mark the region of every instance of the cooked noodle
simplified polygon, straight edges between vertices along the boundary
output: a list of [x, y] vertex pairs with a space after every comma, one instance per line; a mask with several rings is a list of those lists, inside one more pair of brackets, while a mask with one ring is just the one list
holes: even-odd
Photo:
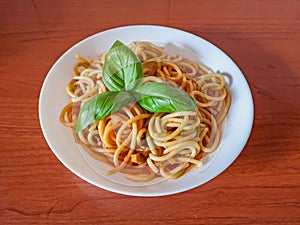
[[195, 99], [197, 106], [195, 111], [186, 111], [171, 113], [151, 113], [142, 108], [137, 104], [133, 103], [124, 107], [119, 111], [91, 125], [87, 128], [77, 133], [74, 131], [80, 108], [87, 101], [94, 96], [108, 91], [102, 79], [102, 73], [106, 52], [90, 63], [80, 56], [76, 56], [78, 62], [74, 67], [75, 75], [66, 88], [71, 100], [69, 104], [65, 106], [60, 115], [60, 121], [66, 126], [72, 128], [76, 141], [92, 156], [113, 166], [108, 174], [119, 172], [125, 173], [128, 179], [136, 181], [147, 181], [159, 176], [171, 179], [177, 178], [184, 174], [191, 166], [202, 166], [202, 157], [216, 150], [220, 144], [222, 126], [230, 107], [231, 99], [229, 90], [222, 74], [216, 73], [204, 65], [193, 62], [180, 56], [168, 56], [163, 48], [147, 42], [132, 42], [131, 48], [142, 62], [144, 74], [144, 83], [153, 82], [162, 82], [185, 91]]

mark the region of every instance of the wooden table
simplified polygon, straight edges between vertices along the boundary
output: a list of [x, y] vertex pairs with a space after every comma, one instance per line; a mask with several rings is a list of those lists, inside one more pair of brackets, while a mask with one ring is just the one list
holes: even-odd
[[[198, 1], [180, 0], [120, 1], [104, 0], [100, 1], [42, 0], [0, 0], [0, 7], [0, 74], [0, 133], [0, 224], [190, 224], [300, 224], [300, 106], [299, 102], [300, 90], [300, 2], [296, 0], [258, 0]], [[253, 95], [255, 106], [255, 120], [251, 136], [241, 155], [228, 169], [216, 178], [201, 186], [184, 193], [162, 197], [143, 198], [115, 194], [96, 187], [80, 179], [63, 166], [48, 147], [40, 128], [38, 116], [38, 98], [42, 83], [49, 69], [61, 54], [74, 44], [90, 35], [111, 28], [134, 24], [146, 24], [163, 25], [185, 30], [200, 36], [219, 46], [235, 60], [248, 80]]]

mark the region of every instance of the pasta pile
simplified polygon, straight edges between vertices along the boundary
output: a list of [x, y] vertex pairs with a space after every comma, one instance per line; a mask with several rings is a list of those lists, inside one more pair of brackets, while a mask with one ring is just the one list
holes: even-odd
[[142, 108], [136, 103], [131, 103], [106, 118], [91, 125], [87, 128], [77, 133], [74, 131], [80, 108], [90, 99], [94, 96], [108, 91], [102, 79], [103, 66], [107, 52], [90, 62], [77, 55], [78, 62], [74, 67], [75, 75], [67, 86], [67, 92], [70, 96], [71, 102], [65, 106], [61, 113], [60, 118], [61, 123], [73, 129], [75, 139], [90, 155], [99, 160], [109, 164], [113, 167], [108, 173], [109, 175], [119, 172], [124, 173], [129, 180], [145, 182], [161, 176], [170, 179], [175, 179], [181, 176], [194, 165], [201, 167], [203, 156], [216, 150], [220, 142], [223, 123], [230, 107], [231, 99], [230, 93], [222, 74], [216, 73], [203, 64], [198, 64], [180, 56], [173, 56], [167, 55], [163, 48], [148, 42], [133, 42], [130, 47], [142, 62], [144, 74], [143, 83], [156, 82], [166, 83], [171, 86], [186, 91], [196, 102], [197, 106], [195, 111], [184, 111], [172, 113], [151, 113]]

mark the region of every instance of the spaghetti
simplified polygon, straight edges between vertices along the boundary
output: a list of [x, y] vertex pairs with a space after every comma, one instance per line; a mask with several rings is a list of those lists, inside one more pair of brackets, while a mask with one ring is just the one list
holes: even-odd
[[147, 181], [159, 176], [171, 179], [178, 178], [194, 165], [201, 167], [203, 156], [216, 150], [220, 142], [222, 126], [230, 107], [231, 99], [230, 93], [222, 74], [216, 73], [204, 65], [193, 62], [180, 56], [170, 56], [160, 47], [148, 42], [134, 42], [130, 45], [132, 50], [142, 62], [144, 76], [143, 83], [156, 82], [166, 83], [173, 87], [181, 89], [193, 97], [196, 102], [197, 106], [195, 111], [186, 111], [171, 113], [150, 113], [135, 103], [131, 103], [104, 119], [96, 122], [80, 132], [76, 133], [74, 131], [79, 112], [84, 103], [94, 96], [108, 91], [102, 79], [103, 67], [107, 53], [103, 53], [96, 59], [90, 62], [79, 56], [75, 56], [78, 60], [74, 67], [74, 76], [66, 88], [71, 100], [63, 109], [60, 116], [60, 120], [63, 125], [72, 128], [76, 142], [80, 144], [91, 156], [112, 166], [108, 174], [119, 172], [125, 173], [127, 178], [136, 181]]

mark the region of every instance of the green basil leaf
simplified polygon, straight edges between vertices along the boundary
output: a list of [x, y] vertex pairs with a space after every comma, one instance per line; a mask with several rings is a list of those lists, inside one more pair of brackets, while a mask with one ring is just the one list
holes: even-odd
[[126, 105], [132, 102], [136, 101], [134, 96], [128, 92], [114, 92], [106, 92], [98, 95], [92, 98], [84, 104], [80, 110], [79, 116], [77, 122], [75, 131], [78, 132], [84, 129], [89, 125], [97, 121], [105, 118], [111, 114], [111, 113], [116, 112]]
[[190, 111], [195, 110], [196, 106], [195, 100], [184, 91], [179, 89], [174, 88], [166, 84], [162, 83], [149, 83], [139, 87], [134, 91], [140, 95], [141, 99], [139, 103], [142, 107], [150, 112], [169, 112], [186, 111]]
[[92, 98], [88, 101], [81, 107], [76, 125], [76, 127], [75, 131], [78, 132], [84, 129], [89, 125], [97, 121], [98, 120], [106, 118], [111, 112], [114, 102], [115, 99], [118, 94], [118, 92], [106, 92], [101, 94], [100, 94]]
[[144, 75], [143, 72], [142, 64], [139, 59], [132, 50], [121, 42], [117, 40], [110, 49], [106, 57], [103, 70], [103, 80], [105, 84], [110, 91], [119, 91], [124, 90], [128, 91], [132, 90], [141, 84], [142, 79]]

